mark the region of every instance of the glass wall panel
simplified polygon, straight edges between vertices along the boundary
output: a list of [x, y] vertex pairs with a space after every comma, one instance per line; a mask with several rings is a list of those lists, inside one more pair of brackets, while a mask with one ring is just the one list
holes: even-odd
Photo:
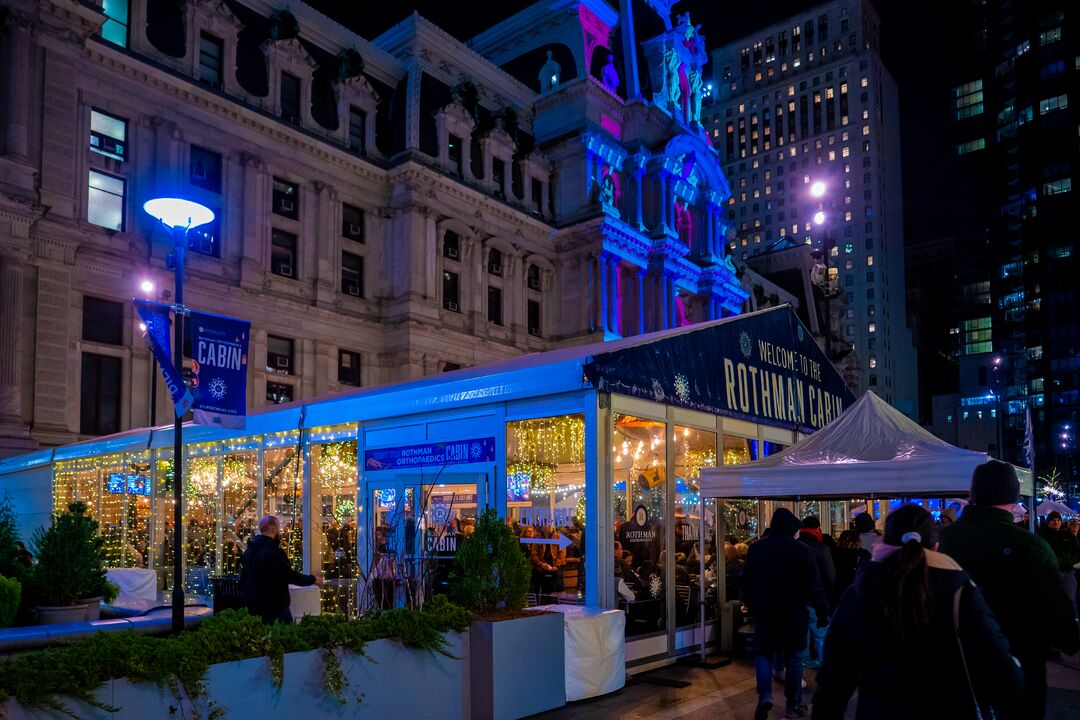
[[150, 540], [152, 501], [152, 487], [149, 452], [129, 457], [124, 490], [125, 500], [125, 535], [123, 549], [122, 566], [129, 568], [148, 568], [150, 561]]
[[616, 414], [614, 418], [612, 498], [615, 535], [615, 581], [621, 607], [627, 611], [626, 633], [628, 637], [665, 630], [666, 612], [665, 569], [666, 555], [663, 551], [668, 511], [666, 497], [666, 448], [665, 423], [627, 415]]
[[416, 525], [415, 520], [415, 489], [407, 486], [401, 494], [395, 486], [372, 489], [371, 508], [372, 527], [370, 535], [369, 566], [361, 571], [366, 580], [360, 589], [360, 606], [366, 608], [383, 609], [396, 607], [399, 597], [404, 597], [406, 576], [403, 565], [411, 547], [415, 546]]
[[124, 519], [125, 465], [122, 456], [101, 457], [102, 464], [99, 471], [100, 485], [100, 503], [94, 516], [99, 524], [99, 532], [103, 539], [103, 555], [105, 566], [109, 568], [123, 567]]
[[228, 454], [222, 457], [222, 497], [224, 505], [221, 515], [221, 563], [216, 572], [227, 575], [238, 575], [240, 571], [240, 559], [248, 541], [258, 532], [259, 511], [257, 498], [258, 482], [258, 453], [253, 451]]
[[283, 442], [276, 443], [268, 437], [263, 463], [264, 515], [273, 515], [278, 518], [281, 531], [281, 546], [286, 552], [294, 570], [301, 571], [303, 567], [303, 542], [304, 504], [302, 458], [299, 453], [299, 433], [294, 433], [295, 437], [286, 438]]
[[700, 622], [700, 611], [702, 600], [700, 585], [702, 554], [705, 560], [705, 598], [706, 620], [716, 619], [715, 546], [715, 525], [714, 504], [710, 501], [702, 508], [700, 492], [700, 473], [702, 468], [716, 466], [716, 433], [676, 425], [672, 436], [675, 450], [675, 506], [674, 510], [676, 627], [683, 627]]
[[[729, 499], [722, 502], [724, 517], [724, 540], [730, 544], [745, 543], [758, 535], [758, 521], [759, 503], [751, 499]], [[723, 440], [723, 452], [722, 459], [724, 465], [734, 465], [750, 462], [756, 455], [757, 441], [739, 437], [724, 435]]]
[[170, 591], [173, 587], [174, 537], [174, 503], [173, 495], [174, 471], [172, 457], [159, 455], [154, 464], [154, 515], [153, 532], [154, 540], [151, 552], [151, 559], [159, 579], [159, 588]]
[[321, 590], [322, 612], [355, 615], [357, 599], [357, 444], [355, 439], [313, 446], [310, 451], [312, 492], [317, 499], [316, 507], [319, 513], [318, 531], [315, 535], [315, 556], [318, 560], [324, 583]]
[[533, 568], [529, 601], [540, 603], [582, 603], [584, 596], [585, 561], [584, 544], [586, 500], [585, 495], [585, 421], [582, 413], [507, 422], [507, 517], [523, 536], [556, 539], [564, 534], [574, 542], [561, 551], [556, 543], [527, 544], [522, 546]]
[[444, 594], [450, 591], [450, 573], [459, 540], [470, 535], [475, 527], [478, 508], [478, 490], [475, 483], [437, 483], [421, 487], [418, 534], [423, 540], [423, 553], [414, 567], [417, 588], [422, 588], [425, 597], [435, 594]]
[[[212, 597], [210, 577], [216, 573], [217, 559], [217, 520], [221, 505], [221, 489], [219, 479], [219, 456], [206, 455], [201, 457], [189, 457], [185, 458], [184, 532], [185, 592], [206, 597]], [[190, 448], [188, 452], [207, 452], [198, 447]]]

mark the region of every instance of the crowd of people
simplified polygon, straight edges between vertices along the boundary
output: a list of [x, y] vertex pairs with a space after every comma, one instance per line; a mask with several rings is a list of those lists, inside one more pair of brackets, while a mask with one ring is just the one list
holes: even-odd
[[[1035, 535], [1014, 521], [1012, 511], [1019, 500], [1019, 483], [1012, 465], [991, 460], [974, 471], [968, 505], [944, 509], [938, 519], [920, 505], [905, 505], [887, 514], [882, 533], [871, 514], [863, 513], [833, 541], [812, 516], [801, 521], [784, 507], [774, 512], [769, 529], [740, 556], [739, 544], [726, 544], [729, 597], [741, 597], [753, 620], [758, 704], [754, 720], [765, 720], [773, 710], [773, 679], [783, 681], [786, 718], [809, 717], [830, 720], [842, 719], [857, 690], [856, 719], [963, 718], [1041, 719], [1045, 716], [1047, 687], [1046, 664], [1058, 652], [1074, 655], [1080, 648], [1076, 597], [1080, 523], [1067, 525], [1053, 512]], [[818, 667], [812, 712], [803, 702], [803, 666]]]

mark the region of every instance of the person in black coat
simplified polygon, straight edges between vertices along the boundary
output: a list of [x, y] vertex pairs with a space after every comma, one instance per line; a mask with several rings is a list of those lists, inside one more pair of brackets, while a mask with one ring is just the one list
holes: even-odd
[[870, 562], [861, 563], [854, 586], [845, 592], [832, 618], [813, 702], [813, 720], [842, 720], [853, 692], [858, 689], [856, 720], [962, 719], [991, 716], [990, 709], [1015, 702], [1022, 692], [1023, 676], [1019, 663], [1010, 654], [1007, 640], [978, 589], [955, 561], [937, 551], [937, 526], [929, 511], [909, 504], [889, 514], [883, 543], [876, 545]]
[[862, 549], [859, 534], [854, 530], [844, 530], [840, 535], [837, 545], [833, 552], [834, 567], [836, 572], [833, 590], [830, 600], [830, 606], [835, 609], [839, 604], [840, 598], [845, 590], [853, 584], [856, 576], [856, 570], [861, 561], [870, 561], [870, 553]]
[[259, 522], [259, 534], [253, 537], [242, 555], [240, 583], [246, 607], [250, 613], [261, 618], [267, 625], [276, 622], [291, 622], [289, 584], [301, 586], [322, 585], [315, 577], [299, 573], [293, 570], [286, 554], [280, 546], [280, 530], [277, 518], [273, 516], [265, 516]]
[[773, 657], [781, 652], [785, 659], [785, 693], [788, 717], [806, 717], [807, 711], [802, 702], [803, 655], [806, 648], [809, 622], [808, 607], [814, 607], [820, 624], [825, 625], [828, 617], [828, 602], [809, 549], [795, 538], [802, 524], [789, 510], [780, 507], [772, 516], [769, 534], [749, 547], [742, 579], [743, 599], [754, 619], [756, 682], [759, 701], [754, 720], [766, 720], [772, 707], [772, 681]]
[[[824, 591], [827, 598], [832, 598], [833, 590], [836, 580], [836, 572], [832, 552], [825, 543], [820, 528], [820, 522], [816, 516], [809, 515], [803, 519], [799, 538], [809, 549]], [[815, 668], [820, 664], [823, 651], [823, 645], [827, 626], [819, 621], [813, 606], [809, 607], [809, 656], [803, 664], [808, 667]]]

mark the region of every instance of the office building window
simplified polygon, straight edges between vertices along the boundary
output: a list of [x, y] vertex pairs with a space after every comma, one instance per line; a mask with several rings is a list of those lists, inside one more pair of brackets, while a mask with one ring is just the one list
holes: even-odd
[[1040, 115], [1058, 110], [1065, 109], [1068, 107], [1068, 94], [1063, 94], [1055, 97], [1046, 98], [1040, 101]]
[[196, 253], [213, 257], [220, 257], [221, 237], [221, 214], [219, 210], [211, 208], [215, 214], [214, 221], [189, 230], [188, 238], [188, 246], [189, 250]]
[[276, 214], [290, 219], [297, 220], [299, 216], [298, 199], [298, 188], [296, 184], [274, 177], [272, 189], [272, 211]]
[[199, 48], [199, 80], [204, 83], [216, 88], [221, 88], [223, 84], [223, 69], [224, 45], [221, 39], [205, 32], [201, 32]]
[[490, 286], [488, 288], [487, 317], [488, 322], [501, 326], [503, 324], [502, 309], [502, 292], [501, 288]]
[[503, 274], [503, 257], [501, 252], [497, 249], [492, 248], [489, 252], [488, 265], [488, 273], [501, 278]]
[[125, 194], [125, 183], [124, 179], [104, 174], [90, 169], [88, 183], [88, 203], [87, 218], [90, 223], [109, 229], [121, 232], [124, 228]]
[[189, 180], [192, 185], [217, 193], [221, 193], [222, 183], [222, 156], [218, 153], [192, 144], [190, 148], [189, 161]]
[[342, 250], [341, 273], [341, 292], [352, 297], [364, 298], [364, 258], [359, 255]]
[[97, 298], [84, 295], [83, 300], [82, 329], [82, 340], [114, 345], [123, 345], [123, 307], [122, 303]]
[[266, 400], [272, 404], [282, 404], [292, 402], [294, 398], [294, 387], [290, 384], [282, 383], [266, 382]]
[[301, 82], [298, 77], [287, 72], [281, 72], [281, 78], [280, 97], [281, 117], [287, 121], [296, 124], [300, 124], [301, 110]]
[[1043, 184], [1043, 194], [1047, 196], [1069, 192], [1071, 191], [1071, 178], [1065, 178], [1049, 182]]
[[126, 159], [126, 145], [127, 121], [121, 118], [96, 109], [91, 109], [91, 118], [90, 149], [96, 153], [122, 161]]
[[360, 353], [344, 350], [339, 350], [338, 377], [339, 384], [353, 386], [357, 387], [361, 386], [361, 357]]
[[80, 416], [80, 433], [88, 435], [99, 435], [116, 433], [120, 430], [121, 416], [121, 376], [122, 358], [84, 352], [81, 359]]
[[289, 375], [294, 374], [294, 340], [272, 335], [267, 335], [267, 344], [266, 370], [273, 373]]
[[350, 105], [349, 114], [349, 143], [348, 147], [352, 151], [362, 155], [366, 152], [365, 141], [367, 117], [366, 113], [358, 108]]
[[444, 271], [442, 284], [443, 304], [444, 308], [453, 312], [460, 312], [459, 299], [459, 277], [457, 273]]
[[963, 119], [981, 114], [984, 108], [983, 101], [983, 81], [979, 79], [960, 86], [953, 88], [953, 106], [957, 119]]
[[273, 274], [295, 280], [298, 276], [298, 269], [296, 265], [297, 257], [297, 235], [275, 228], [272, 232], [271, 265], [271, 270]]
[[101, 30], [101, 37], [105, 40], [122, 47], [127, 47], [128, 43], [129, 8], [129, 0], [104, 0], [102, 10], [106, 18]]
[[342, 204], [342, 236], [351, 240], [362, 243], [365, 242], [364, 227], [364, 215], [363, 210], [354, 206], [347, 204]]
[[457, 261], [460, 257], [460, 238], [457, 233], [447, 230], [444, 236], [443, 243], [443, 257], [448, 259]]
[[527, 330], [530, 336], [542, 337], [541, 320], [541, 308], [539, 300], [529, 299], [527, 307]]

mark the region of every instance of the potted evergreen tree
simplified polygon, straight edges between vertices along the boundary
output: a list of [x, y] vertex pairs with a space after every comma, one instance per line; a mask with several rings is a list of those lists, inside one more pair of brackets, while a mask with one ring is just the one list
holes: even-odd
[[561, 614], [524, 611], [524, 607], [531, 577], [531, 567], [514, 532], [491, 508], [478, 517], [473, 535], [459, 544], [452, 573], [455, 601], [475, 613], [470, 632], [471, 709], [473, 716], [499, 720], [523, 717], [566, 705], [563, 618]]
[[40, 528], [34, 533], [33, 544], [38, 560], [31, 573], [31, 588], [37, 603], [38, 623], [45, 624], [90, 620], [102, 597], [113, 592], [106, 580], [102, 550], [103, 540], [99, 534], [97, 521], [86, 515], [86, 507], [81, 501], [69, 505], [69, 512], [54, 516], [49, 528]]

